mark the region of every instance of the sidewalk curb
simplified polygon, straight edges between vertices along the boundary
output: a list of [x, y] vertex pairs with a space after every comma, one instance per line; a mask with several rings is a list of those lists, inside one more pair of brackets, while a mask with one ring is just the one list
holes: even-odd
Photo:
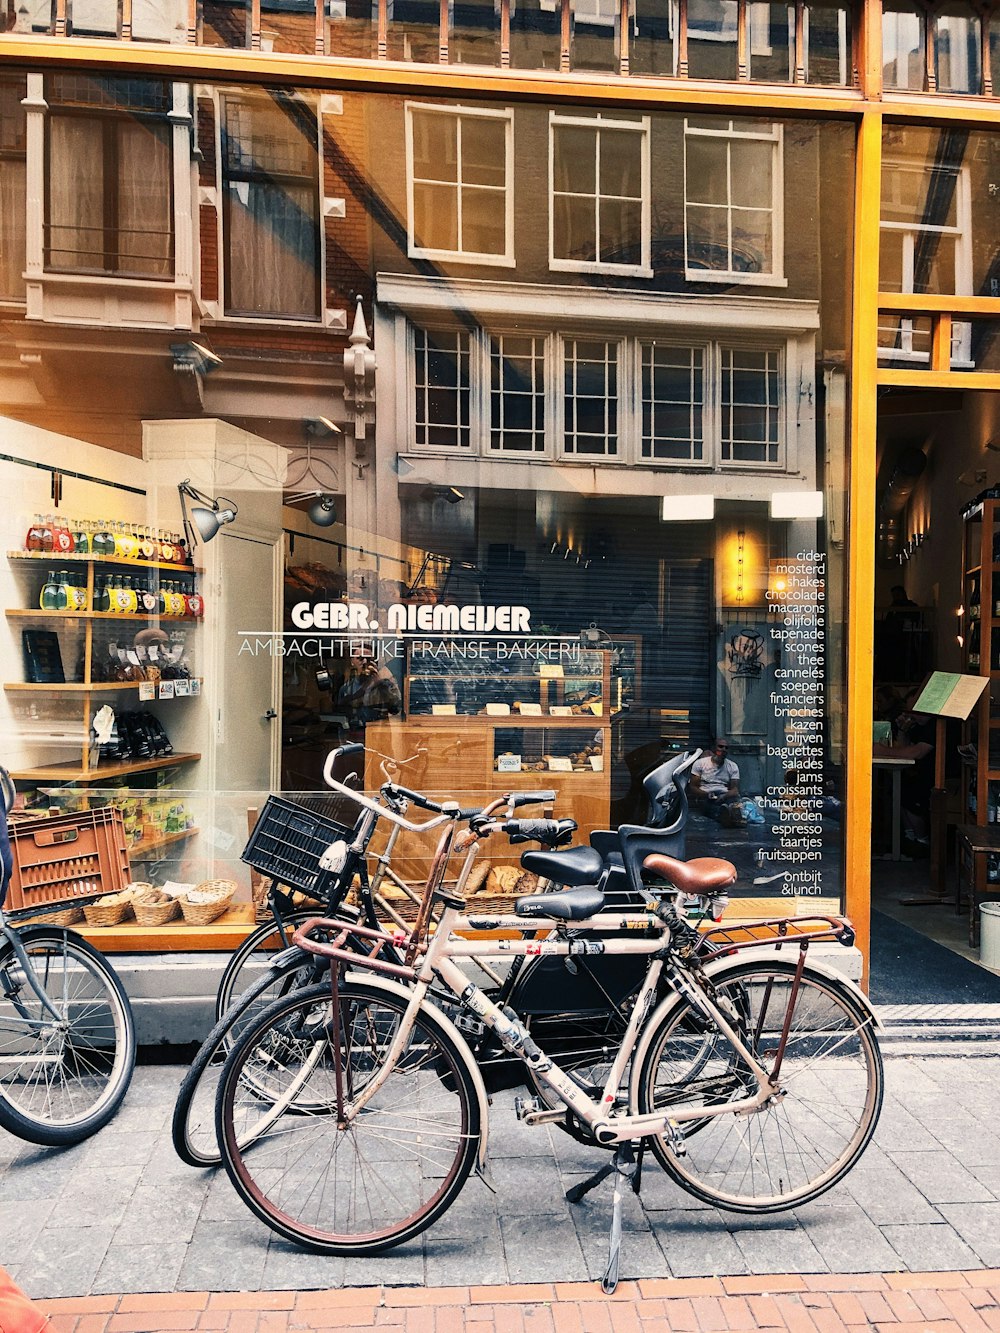
[[48, 1316], [50, 1333], [152, 1333], [159, 1330], [226, 1330], [230, 1333], [294, 1333], [298, 1331], [384, 1329], [388, 1333], [508, 1333], [585, 1333], [589, 1330], [634, 1330], [638, 1333], [665, 1333], [669, 1330], [730, 1329], [806, 1330], [866, 1328], [937, 1329], [951, 1333], [1000, 1329], [1000, 1269], [967, 1271], [646, 1279], [622, 1282], [612, 1297], [603, 1296], [599, 1284], [582, 1282], [436, 1288], [379, 1286], [349, 1289], [231, 1293], [202, 1292], [51, 1299], [35, 1303]]

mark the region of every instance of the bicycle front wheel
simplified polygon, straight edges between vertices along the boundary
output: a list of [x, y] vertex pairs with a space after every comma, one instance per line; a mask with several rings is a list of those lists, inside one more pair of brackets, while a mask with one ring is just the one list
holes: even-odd
[[116, 973], [97, 950], [72, 932], [42, 925], [18, 931], [34, 979], [52, 1006], [51, 1011], [39, 998], [9, 941], [0, 948], [0, 1125], [21, 1138], [45, 1146], [68, 1146], [91, 1136], [111, 1119], [126, 1094], [134, 1066], [136, 1050], [134, 1023], [128, 998]]
[[230, 1005], [201, 1045], [179, 1088], [172, 1118], [171, 1131], [175, 1150], [182, 1161], [194, 1167], [218, 1166], [221, 1162], [215, 1127], [215, 1104], [219, 1080], [226, 1057], [240, 1035], [273, 1001], [316, 981], [319, 960], [304, 953], [301, 959], [290, 959], [281, 967], [269, 967]]
[[[722, 1114], [679, 1123], [686, 1152], [678, 1155], [668, 1135], [650, 1137], [655, 1156], [679, 1185], [699, 1199], [735, 1212], [770, 1213], [799, 1205], [825, 1192], [855, 1164], [872, 1137], [883, 1100], [883, 1065], [870, 1017], [847, 986], [807, 967], [796, 988], [794, 961], [777, 959], [739, 962], [712, 977], [716, 1000], [749, 1050], [770, 1075], [777, 1069], [776, 1095], [757, 1112]], [[749, 1068], [721, 1031], [713, 1031], [686, 1000], [665, 1011], [636, 1076], [640, 1114], [667, 1110], [672, 1106], [714, 1107], [752, 1095], [758, 1086]]]
[[462, 1051], [432, 1006], [425, 1006], [418, 1014], [399, 1057], [376, 1092], [355, 1115], [351, 1105], [382, 1072], [407, 1006], [406, 997], [378, 983], [345, 981], [339, 994], [340, 1021], [335, 1031], [329, 985], [319, 985], [274, 1003], [240, 1039], [223, 1068], [216, 1109], [217, 1139], [230, 1180], [252, 1211], [279, 1234], [308, 1248], [325, 1253], [368, 1254], [385, 1250], [416, 1236], [444, 1212], [459, 1193], [474, 1162], [480, 1135], [479, 1100]]

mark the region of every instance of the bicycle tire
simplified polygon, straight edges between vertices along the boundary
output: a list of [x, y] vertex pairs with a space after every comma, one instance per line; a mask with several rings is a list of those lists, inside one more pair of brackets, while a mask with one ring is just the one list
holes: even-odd
[[[285, 1238], [316, 1252], [340, 1254], [375, 1254], [402, 1243], [429, 1227], [456, 1199], [475, 1161], [481, 1131], [479, 1102], [465, 1052], [432, 1005], [422, 1006], [405, 1050], [368, 1106], [344, 1129], [334, 1119], [336, 1100], [331, 1034], [332, 1010], [329, 985], [318, 985], [274, 1003], [240, 1039], [226, 1061], [217, 1093], [216, 1127], [224, 1164], [236, 1191], [256, 1216]], [[409, 1000], [396, 986], [348, 980], [340, 991], [341, 1021], [337, 1042], [348, 1085], [355, 1071], [368, 1082], [378, 1070]], [[317, 1086], [309, 1095], [324, 1102], [324, 1114], [301, 1113], [298, 1096], [315, 1078]], [[271, 1080], [271, 1107], [263, 1109], [261, 1083]], [[362, 1135], [375, 1155], [366, 1155], [357, 1144]], [[353, 1184], [337, 1190], [341, 1179]], [[408, 1152], [417, 1160], [403, 1164]]]
[[312, 909], [297, 908], [281, 917], [285, 939], [273, 921], [263, 922], [254, 929], [231, 955], [224, 968], [217, 993], [215, 1018], [217, 1023], [237, 998], [241, 998], [257, 979], [254, 974], [267, 969], [270, 956], [288, 947], [294, 930], [306, 921], [324, 914], [322, 907], [318, 904]]
[[41, 985], [61, 1016], [61, 1027], [52, 1021], [27, 981], [10, 942], [0, 946], [0, 1057], [0, 1126], [23, 1139], [44, 1146], [68, 1146], [85, 1140], [108, 1123], [120, 1106], [131, 1080], [136, 1054], [135, 1026], [130, 1003], [120, 979], [98, 950], [72, 931], [43, 925], [20, 928], [18, 935]]
[[235, 999], [205, 1038], [180, 1085], [172, 1114], [171, 1133], [174, 1148], [179, 1158], [192, 1167], [203, 1168], [221, 1165], [215, 1129], [215, 1098], [224, 1060], [239, 1035], [258, 1013], [286, 993], [286, 986], [298, 988], [297, 979], [304, 971], [313, 980], [316, 962], [310, 955], [300, 960], [291, 958], [279, 966], [272, 966]]
[[[849, 987], [821, 971], [806, 966], [790, 1017], [788, 1039], [777, 1078], [782, 1095], [755, 1113], [714, 1116], [680, 1125], [685, 1152], [676, 1155], [668, 1135], [652, 1135], [649, 1141], [657, 1160], [678, 1184], [697, 1199], [737, 1213], [770, 1213], [801, 1205], [827, 1191], [851, 1169], [871, 1140], [881, 1109], [884, 1081], [882, 1060], [870, 1017]], [[648, 1036], [634, 1085], [639, 1114], [651, 1113], [673, 1104], [712, 1106], [753, 1093], [757, 1083], [720, 1030], [714, 1038], [710, 1059], [704, 1060], [706, 1025], [693, 1019], [691, 1002], [680, 998], [654, 1016], [655, 1030]], [[737, 962], [712, 975], [716, 999], [765, 1069], [773, 1068], [791, 995], [796, 963], [778, 958]], [[690, 1079], [690, 1043], [701, 1044], [702, 1074]], [[670, 1072], [688, 1066], [679, 1079]]]

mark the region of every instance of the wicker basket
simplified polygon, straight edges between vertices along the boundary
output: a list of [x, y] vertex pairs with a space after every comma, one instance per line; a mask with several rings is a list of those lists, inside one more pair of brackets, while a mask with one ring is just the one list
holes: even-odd
[[91, 927], [107, 927], [120, 924], [130, 912], [132, 905], [132, 893], [126, 889], [116, 894], [106, 895], [108, 901], [83, 904], [83, 909], [87, 924]]
[[156, 901], [148, 901], [148, 896], [155, 888], [147, 883], [135, 883], [129, 886], [133, 893], [132, 906], [138, 924], [145, 927], [164, 925], [180, 913], [180, 904], [176, 898], [169, 898], [166, 902]]
[[50, 912], [29, 919], [25, 924], [41, 924], [67, 927], [76, 925], [84, 920], [84, 912], [82, 907], [78, 905], [71, 905], [62, 910]]
[[211, 896], [202, 902], [191, 903], [187, 895], [182, 896], [178, 899], [185, 920], [188, 924], [202, 926], [209, 924], [218, 918], [229, 908], [238, 887], [235, 882], [226, 880], [215, 880], [199, 883], [194, 892]]

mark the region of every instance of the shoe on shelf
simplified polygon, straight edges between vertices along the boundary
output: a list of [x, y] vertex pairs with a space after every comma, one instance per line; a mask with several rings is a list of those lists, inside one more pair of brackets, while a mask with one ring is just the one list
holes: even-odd
[[974, 742], [957, 746], [958, 753], [962, 759], [968, 762], [973, 763], [977, 762], [978, 756], [977, 748]]

